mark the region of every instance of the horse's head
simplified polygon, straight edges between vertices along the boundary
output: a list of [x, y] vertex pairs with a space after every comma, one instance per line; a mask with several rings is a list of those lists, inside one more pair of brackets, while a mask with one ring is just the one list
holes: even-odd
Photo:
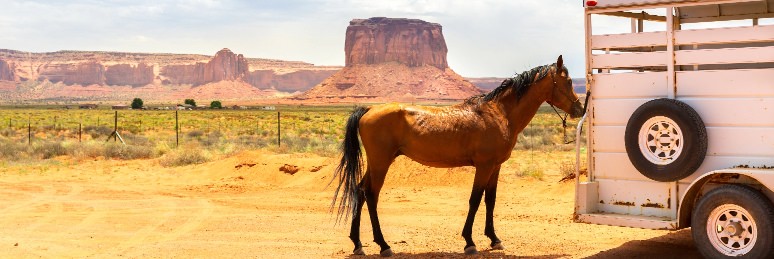
[[554, 106], [559, 108], [569, 114], [572, 118], [576, 118], [582, 116], [584, 112], [583, 106], [578, 97], [573, 90], [572, 81], [567, 70], [563, 65], [563, 60], [561, 55], [560, 55], [555, 65], [550, 69], [549, 74], [545, 78], [553, 81], [551, 93], [546, 102]]

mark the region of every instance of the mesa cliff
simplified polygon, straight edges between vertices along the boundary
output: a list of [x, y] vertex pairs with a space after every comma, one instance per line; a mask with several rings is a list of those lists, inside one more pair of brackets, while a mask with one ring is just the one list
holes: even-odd
[[[224, 48], [212, 56], [189, 54], [161, 54], [85, 51], [61, 51], [46, 53], [33, 53], [11, 50], [0, 50], [0, 81], [6, 81], [3, 85], [8, 85], [9, 81], [21, 86], [31, 86], [0, 89], [0, 96], [7, 101], [45, 99], [68, 100], [81, 100], [85, 97], [89, 100], [121, 100], [132, 94], [152, 100], [166, 101], [163, 98], [187, 94], [194, 98], [217, 99], [243, 99], [272, 98], [284, 96], [309, 89], [337, 71], [340, 67], [317, 66], [303, 62], [248, 58]], [[235, 89], [241, 89], [246, 92], [240, 95]], [[203, 91], [201, 86], [212, 90]]]
[[228, 49], [223, 49], [215, 54], [207, 63], [198, 62], [192, 65], [170, 65], [162, 67], [160, 75], [169, 79], [169, 82], [173, 84], [186, 84], [199, 85], [226, 80], [234, 80], [243, 78], [249, 71], [248, 63], [244, 56], [235, 54]]
[[480, 90], [450, 69], [447, 62], [447, 48], [440, 24], [414, 19], [376, 17], [368, 19], [353, 19], [346, 30], [345, 49], [346, 66], [339, 71], [316, 86], [294, 99], [327, 102], [380, 101], [452, 100], [459, 100], [481, 93]]
[[359, 64], [377, 64], [394, 61], [413, 67], [417, 67], [425, 65], [431, 65], [441, 69], [447, 68], [447, 48], [440, 24], [427, 22], [416, 19], [404, 19], [378, 17], [367, 19], [353, 19], [347, 29], [345, 42], [346, 66], [351, 66]]

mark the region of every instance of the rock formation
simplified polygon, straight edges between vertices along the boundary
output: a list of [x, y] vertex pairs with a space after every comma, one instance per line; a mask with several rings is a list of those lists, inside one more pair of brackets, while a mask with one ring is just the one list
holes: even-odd
[[4, 60], [0, 59], [0, 80], [14, 81], [15, 79], [14, 75], [13, 70], [10, 65], [10, 64], [5, 61]]
[[[160, 54], [84, 51], [61, 51], [46, 53], [33, 53], [0, 49], [0, 96], [0, 102], [19, 100], [50, 99], [75, 100], [86, 97], [90, 100], [114, 100], [130, 98], [134, 95], [156, 98], [177, 98], [169, 91], [181, 91], [186, 94], [201, 94], [196, 96], [216, 98], [240, 98], [252, 100], [272, 96], [285, 96], [289, 93], [305, 91], [317, 84], [340, 69], [340, 67], [324, 67], [302, 62], [251, 58], [247, 58], [228, 49], [222, 49], [213, 56], [182, 54]], [[244, 97], [236, 94], [237, 90], [244, 92]], [[23, 84], [26, 88], [20, 86], [22, 81], [33, 81]]]
[[377, 17], [368, 19], [353, 19], [347, 28], [345, 44], [346, 66], [361, 64], [378, 64], [393, 61], [405, 64], [411, 67], [416, 67], [426, 65], [431, 65], [441, 69], [447, 68], [447, 49], [440, 24], [427, 22], [416, 19], [408, 19]]
[[501, 85], [501, 83], [507, 78], [486, 77], [484, 78], [465, 78], [465, 79], [484, 91], [490, 91]]
[[386, 101], [451, 100], [459, 100], [481, 93], [480, 90], [450, 69], [447, 64], [447, 49], [440, 25], [414, 19], [388, 18], [378, 17], [367, 19], [355, 19], [351, 21], [346, 33], [345, 48], [346, 66], [338, 72], [318, 85], [296, 98], [302, 100], [314, 100], [322, 102]]
[[167, 77], [172, 84], [186, 84], [199, 85], [226, 80], [234, 80], [243, 78], [249, 71], [249, 67], [246, 59], [241, 54], [237, 55], [227, 48], [218, 51], [213, 58], [206, 63], [197, 63], [189, 65], [173, 65], [162, 67], [160, 76]]
[[153, 83], [154, 77], [153, 66], [140, 63], [136, 66], [129, 64], [119, 64], [111, 66], [108, 66], [105, 72], [105, 84], [110, 85], [123, 85], [134, 86], [134, 87], [146, 85]]
[[87, 62], [70, 64], [46, 64], [39, 67], [39, 80], [44, 80], [46, 79], [52, 82], [62, 82], [68, 85], [78, 84], [85, 85], [97, 84], [98, 85], [104, 85], [105, 79], [104, 74], [105, 70], [103, 65], [94, 61]]
[[303, 70], [282, 74], [277, 74], [273, 71], [269, 70], [257, 70], [249, 73], [244, 80], [248, 83], [260, 89], [274, 89], [286, 92], [302, 92], [310, 89], [332, 75], [339, 70]]

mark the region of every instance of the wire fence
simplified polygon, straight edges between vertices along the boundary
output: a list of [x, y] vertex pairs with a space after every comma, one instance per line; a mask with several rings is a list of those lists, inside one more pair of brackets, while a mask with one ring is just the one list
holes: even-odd
[[175, 147], [193, 144], [204, 146], [235, 144], [243, 146], [260, 147], [274, 146], [295, 149], [312, 149], [338, 142], [343, 136], [343, 123], [349, 111], [343, 109], [339, 111], [273, 111], [251, 110], [240, 111], [226, 110], [154, 111], [66, 110], [0, 110], [0, 118], [4, 118], [7, 124], [0, 132], [3, 138], [32, 145], [37, 142], [54, 141], [82, 142], [87, 141], [123, 141], [129, 145], [146, 145], [150, 142], [163, 142]]
[[[84, 145], [124, 145], [138, 151], [174, 149], [180, 147], [187, 149], [208, 150], [227, 154], [230, 150], [270, 148], [280, 152], [311, 152], [326, 156], [336, 156], [344, 133], [344, 125], [352, 107], [322, 108], [296, 107], [278, 111], [256, 110], [123, 110], [119, 111], [105, 110], [4, 109], [0, 109], [0, 145], [13, 147], [0, 147], [0, 157], [8, 157], [21, 150], [29, 153], [71, 146]], [[565, 130], [561, 126], [561, 121], [551, 110], [541, 108], [530, 124], [520, 134], [514, 150], [552, 151], [557, 150], [566, 151], [574, 149], [574, 144], [564, 144], [566, 140], [575, 138], [573, 128]], [[572, 120], [567, 123], [572, 127], [578, 120]]]

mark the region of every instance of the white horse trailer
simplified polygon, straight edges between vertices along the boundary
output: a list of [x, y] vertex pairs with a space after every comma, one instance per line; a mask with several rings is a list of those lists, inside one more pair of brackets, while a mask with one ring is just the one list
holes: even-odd
[[[577, 134], [582, 134], [582, 126], [587, 123], [587, 177], [576, 181], [575, 221], [596, 224], [672, 230], [690, 227], [697, 249], [707, 258], [737, 257], [774, 258], [774, 146], [774, 25], [768, 23], [774, 15], [774, 0], [694, 0], [674, 1], [652, 0], [585, 0], [586, 69], [587, 89], [590, 93], [587, 113], [578, 125]], [[623, 33], [609, 34], [602, 32], [617, 26], [623, 28]], [[581, 166], [579, 142], [576, 170]]]

